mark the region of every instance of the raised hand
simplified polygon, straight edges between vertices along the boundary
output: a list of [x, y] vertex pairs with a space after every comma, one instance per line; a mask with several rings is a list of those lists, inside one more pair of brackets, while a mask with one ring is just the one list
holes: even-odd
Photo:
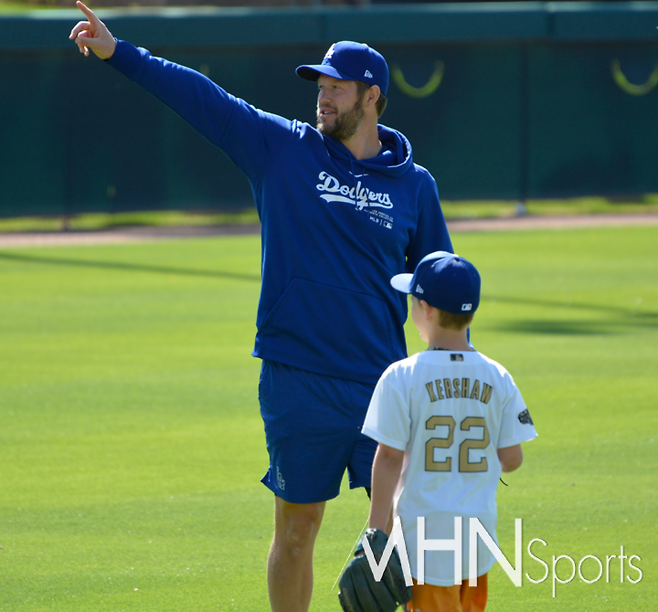
[[110, 58], [114, 53], [116, 46], [116, 41], [104, 23], [81, 1], [77, 1], [76, 5], [87, 17], [87, 21], [80, 21], [72, 30], [69, 38], [77, 44], [81, 53], [88, 57], [90, 48], [100, 59], [106, 60]]

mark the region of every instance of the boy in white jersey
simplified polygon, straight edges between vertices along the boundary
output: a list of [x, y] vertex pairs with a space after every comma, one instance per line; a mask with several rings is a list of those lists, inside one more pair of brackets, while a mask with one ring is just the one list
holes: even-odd
[[[408, 609], [414, 612], [478, 612], [485, 609], [487, 598], [487, 573], [495, 561], [492, 553], [478, 540], [477, 587], [467, 587], [469, 568], [469, 518], [476, 517], [496, 541], [496, 490], [501, 473], [516, 470], [524, 460], [520, 444], [537, 436], [533, 423], [519, 391], [510, 375], [502, 366], [474, 350], [469, 344], [467, 331], [480, 300], [480, 277], [475, 267], [463, 258], [441, 251], [425, 256], [413, 274], [400, 274], [391, 279], [392, 286], [399, 291], [412, 294], [412, 318], [423, 340], [429, 343], [428, 350], [392, 364], [381, 377], [374, 392], [362, 431], [379, 443], [373, 466], [370, 528], [388, 530], [391, 513], [400, 518], [414, 582], [413, 597]], [[424, 540], [455, 539], [455, 517], [462, 517], [462, 584], [455, 584], [454, 551], [424, 551], [424, 576], [419, 577], [417, 558], [417, 519], [424, 516]]]

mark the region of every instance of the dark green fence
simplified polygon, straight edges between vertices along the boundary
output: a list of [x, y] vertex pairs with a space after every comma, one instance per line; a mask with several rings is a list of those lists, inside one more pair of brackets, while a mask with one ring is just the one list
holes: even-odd
[[[387, 57], [392, 71], [389, 105], [382, 122], [402, 130], [412, 142], [415, 160], [434, 173], [443, 199], [525, 199], [589, 195], [624, 196], [658, 192], [658, 2], [634, 3], [561, 3], [451, 4], [272, 10], [216, 9], [103, 12], [99, 13], [115, 35], [205, 73], [228, 90], [255, 105], [291, 118], [314, 122], [315, 87], [293, 74], [297, 64], [320, 61], [327, 47], [336, 40], [351, 39], [371, 43]], [[77, 11], [48, 11], [0, 19], [0, 216], [154, 209], [211, 209], [250, 206], [249, 184], [220, 150], [215, 149], [164, 106], [97, 59], [82, 57], [66, 36], [79, 17]]]

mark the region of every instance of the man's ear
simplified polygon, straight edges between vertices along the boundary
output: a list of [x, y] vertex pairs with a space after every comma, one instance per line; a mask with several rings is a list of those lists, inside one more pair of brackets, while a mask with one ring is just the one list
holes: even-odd
[[381, 91], [378, 85], [374, 85], [370, 87], [367, 93], [365, 103], [368, 106], [374, 106], [378, 100], [381, 94]]

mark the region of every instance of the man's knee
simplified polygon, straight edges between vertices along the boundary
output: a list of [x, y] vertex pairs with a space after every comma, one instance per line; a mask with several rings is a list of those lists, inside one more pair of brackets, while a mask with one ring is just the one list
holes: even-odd
[[325, 503], [309, 504], [293, 504], [286, 502], [280, 498], [276, 498], [275, 517], [275, 538], [281, 544], [285, 545], [290, 553], [296, 555], [302, 554], [308, 547], [312, 547], [321, 524], [324, 511]]

